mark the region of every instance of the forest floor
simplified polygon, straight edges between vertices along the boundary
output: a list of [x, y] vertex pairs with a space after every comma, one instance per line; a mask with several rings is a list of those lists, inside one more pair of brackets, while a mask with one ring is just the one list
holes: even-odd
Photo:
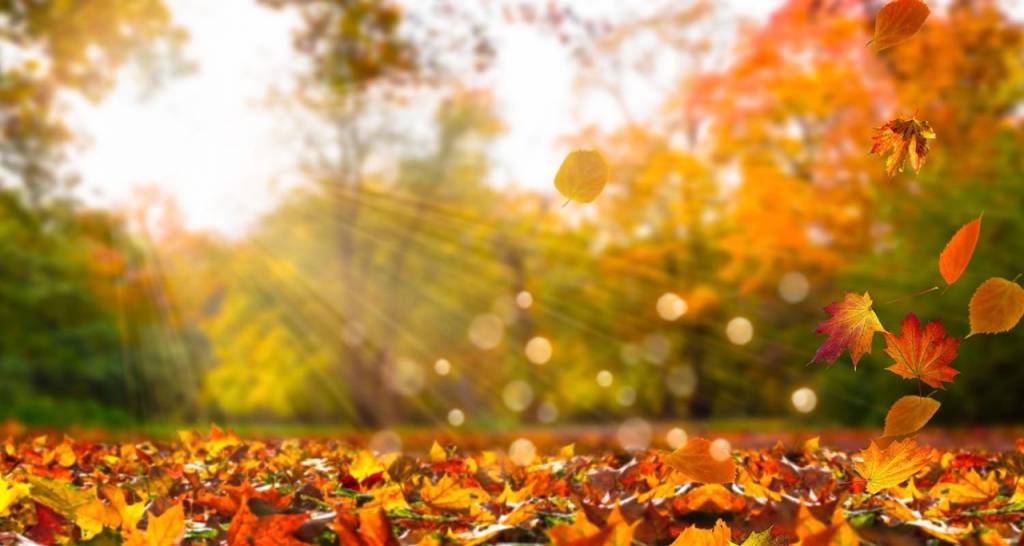
[[747, 546], [779, 544], [899, 545], [954, 543], [993, 545], [1019, 544], [1024, 516], [1024, 446], [1014, 428], [938, 429], [909, 440], [882, 441], [866, 450], [877, 430], [739, 432], [728, 426], [692, 426], [686, 443], [674, 452], [663, 445], [666, 425], [651, 426], [652, 448], [625, 452], [618, 443], [644, 440], [619, 427], [599, 426], [497, 433], [402, 431], [403, 451], [383, 454], [359, 447], [381, 438], [352, 432], [287, 439], [249, 439], [215, 428], [208, 433], [184, 432], [169, 440], [78, 438], [23, 430], [0, 444], [0, 544], [67, 544], [172, 546], [178, 543], [244, 545], [341, 545], [540, 543], [583, 545], [739, 544]]

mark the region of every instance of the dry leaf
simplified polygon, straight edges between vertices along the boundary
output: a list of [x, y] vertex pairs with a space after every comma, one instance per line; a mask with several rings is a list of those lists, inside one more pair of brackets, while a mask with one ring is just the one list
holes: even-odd
[[1000, 278], [990, 278], [979, 286], [972, 297], [969, 306], [970, 330], [969, 336], [980, 333], [1001, 333], [1014, 328], [1024, 314], [1024, 290], [1015, 282]]
[[897, 118], [876, 129], [876, 134], [873, 138], [873, 145], [869, 153], [882, 155], [890, 154], [886, 161], [886, 172], [891, 178], [898, 172], [902, 172], [905, 162], [909, 161], [915, 172], [919, 172], [929, 151], [929, 140], [935, 139], [936, 135], [927, 121], [920, 121], [915, 118], [905, 119]]
[[932, 398], [917, 396], [904, 396], [895, 402], [887, 413], [884, 432], [885, 437], [901, 436], [915, 433], [925, 425], [939, 409], [940, 403]]
[[971, 260], [980, 232], [982, 217], [980, 216], [961, 227], [950, 240], [940, 255], [939, 262], [940, 273], [948, 285], [953, 284], [962, 274]]
[[899, 44], [913, 37], [923, 25], [930, 13], [928, 5], [923, 0], [895, 0], [882, 8], [877, 15], [876, 20], [874, 37], [870, 43], [877, 52]]
[[607, 163], [604, 157], [598, 150], [576, 150], [567, 155], [563, 161], [556, 175], [554, 184], [561, 194], [569, 200], [585, 203], [591, 202], [601, 194], [609, 178], [609, 171]]
[[874, 332], [885, 332], [872, 307], [872, 300], [866, 291], [863, 297], [853, 293], [847, 293], [843, 302], [835, 302], [826, 307], [825, 311], [832, 316], [819, 324], [815, 332], [828, 335], [827, 339], [819, 348], [814, 356], [812, 362], [824, 361], [830, 364], [835, 362], [844, 350], [849, 350], [855, 370], [859, 360], [863, 354], [870, 353]]
[[881, 451], [873, 441], [868, 448], [860, 453], [861, 461], [854, 463], [854, 468], [867, 481], [866, 488], [869, 493], [877, 493], [886, 488], [896, 486], [912, 477], [929, 464], [932, 456], [931, 448], [918, 446], [913, 438], [891, 444]]

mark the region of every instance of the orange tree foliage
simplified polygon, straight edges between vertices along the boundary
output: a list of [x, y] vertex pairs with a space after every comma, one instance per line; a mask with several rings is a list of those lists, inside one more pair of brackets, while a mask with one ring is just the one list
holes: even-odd
[[[629, 453], [609, 451], [599, 455], [576, 454], [570, 446], [553, 455], [508, 456], [498, 451], [463, 452], [435, 445], [428, 457], [396, 452], [382, 454], [330, 440], [244, 440], [215, 428], [207, 437], [184, 431], [177, 442], [108, 443], [32, 438], [0, 442], [0, 543], [175, 546], [179, 544], [225, 545], [352, 545], [542, 543], [569, 545], [737, 544], [753, 546], [799, 544], [916, 544], [929, 543], [1011, 544], [1020, 539], [1024, 502], [1021, 475], [1022, 450], [995, 453], [924, 449], [910, 439], [850, 455], [820, 445], [816, 439], [797, 447], [707, 452], [707, 441], [693, 439], [696, 450], [683, 446], [676, 454], [654, 449]], [[728, 465], [722, 473], [714, 465]]]

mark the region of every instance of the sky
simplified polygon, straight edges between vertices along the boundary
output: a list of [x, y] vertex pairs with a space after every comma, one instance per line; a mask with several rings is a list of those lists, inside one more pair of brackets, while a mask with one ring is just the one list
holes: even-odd
[[[253, 0], [167, 0], [176, 21], [191, 33], [185, 54], [199, 64], [195, 73], [169, 81], [153, 95], [142, 99], [139, 84], [131, 78], [122, 78], [117, 88], [99, 104], [82, 104], [74, 109], [72, 123], [91, 140], [76, 156], [82, 178], [81, 195], [94, 204], [114, 206], [128, 204], [139, 185], [154, 185], [178, 201], [189, 228], [213, 230], [228, 235], [241, 235], [295, 182], [300, 137], [287, 112], [267, 106], [269, 90], [285, 85], [304, 61], [291, 47], [291, 33], [300, 21], [292, 13], [266, 9]], [[596, 99], [582, 104], [574, 94], [574, 62], [555, 38], [523, 25], [496, 30], [497, 57], [493, 69], [494, 92], [507, 132], [495, 143], [493, 183], [547, 189], [566, 150], [559, 138], [586, 124], [615, 124], [620, 117], [616, 106]], [[573, 6], [585, 14], [624, 15], [627, 3], [610, 0], [580, 0]], [[779, 0], [731, 0], [728, 4], [738, 16], [765, 17]], [[649, 100], [642, 87], [630, 93], [640, 106]]]

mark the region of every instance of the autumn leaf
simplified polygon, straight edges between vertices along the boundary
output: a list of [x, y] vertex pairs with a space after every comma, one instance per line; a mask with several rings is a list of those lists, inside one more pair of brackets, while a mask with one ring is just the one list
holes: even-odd
[[867, 449], [859, 453], [860, 460], [854, 463], [855, 470], [867, 481], [866, 488], [869, 493], [877, 493], [889, 487], [896, 486], [912, 477], [931, 463], [932, 451], [929, 447], [918, 447], [914, 439], [910, 438], [899, 442], [894, 442], [881, 451], [873, 441]]
[[578, 510], [572, 523], [554, 526], [548, 532], [551, 543], [557, 546], [605, 546], [615, 530], [611, 525], [601, 528], [590, 522], [584, 511]]
[[8, 515], [11, 507], [21, 499], [30, 495], [30, 488], [29, 484], [21, 483], [13, 483], [8, 481], [0, 474], [0, 517]]
[[292, 535], [309, 518], [309, 514], [272, 514], [261, 516], [254, 514], [249, 504], [249, 499], [244, 499], [238, 511], [231, 520], [227, 535], [227, 546], [300, 546], [306, 544]]
[[849, 350], [854, 368], [854, 370], [863, 354], [870, 353], [874, 333], [885, 331], [872, 308], [872, 300], [866, 291], [863, 297], [853, 293], [847, 293], [843, 302], [834, 302], [824, 309], [831, 317], [818, 325], [814, 333], [825, 334], [829, 337], [819, 348], [811, 362], [823, 361], [830, 364], [834, 363], [844, 350]]
[[705, 483], [727, 483], [735, 480], [735, 464], [731, 458], [717, 459], [711, 455], [711, 442], [702, 438], [691, 438], [683, 446], [669, 454], [665, 458], [665, 463], [694, 481]]
[[449, 475], [444, 475], [436, 484], [425, 481], [420, 490], [420, 495], [424, 502], [436, 508], [448, 510], [462, 510], [467, 509], [479, 503], [489, 500], [489, 495], [483, 490], [478, 487], [463, 487], [453, 478]]
[[900, 336], [885, 331], [886, 347], [885, 351], [895, 360], [895, 364], [886, 369], [907, 379], [917, 379], [934, 388], [943, 388], [943, 382], [949, 382], [960, 373], [949, 365], [956, 357], [960, 339], [946, 336], [942, 323], [938, 321], [929, 322], [922, 331], [918, 317], [911, 313], [902, 322]]
[[950, 240], [940, 255], [939, 262], [940, 273], [948, 285], [953, 284], [961, 275], [971, 260], [980, 232], [982, 218], [980, 216], [961, 227]]
[[731, 533], [729, 527], [720, 518], [716, 523], [714, 528], [710, 530], [704, 529], [694, 526], [687, 527], [671, 544], [671, 546], [730, 546]]
[[398, 542], [392, 532], [390, 522], [382, 510], [378, 509], [368, 509], [360, 510], [355, 514], [339, 508], [332, 524], [333, 528], [338, 535], [342, 544], [356, 546], [398, 546]]
[[891, 177], [903, 170], [904, 164], [908, 159], [915, 172], [919, 172], [929, 151], [929, 141], [935, 138], [935, 134], [927, 121], [920, 121], [915, 118], [905, 119], [897, 118], [876, 129], [876, 134], [873, 138], [873, 144], [870, 153], [882, 155], [890, 154], [886, 161], [886, 173]]
[[1024, 290], [1015, 282], [1000, 278], [990, 278], [980, 285], [972, 297], [969, 304], [970, 332], [968, 337], [980, 333], [1001, 333], [1014, 328], [1024, 314]]
[[917, 396], [904, 396], [895, 402], [888, 412], [885, 421], [884, 437], [889, 437], [907, 435], [918, 431], [927, 423], [940, 407], [940, 403], [932, 398]]
[[973, 468], [967, 474], [960, 477], [957, 481], [936, 483], [929, 492], [930, 496], [943, 499], [953, 504], [962, 505], [969, 505], [983, 503], [999, 494], [999, 484], [994, 473], [990, 473], [984, 480]]
[[928, 5], [923, 0], [895, 0], [882, 8], [876, 16], [874, 36], [870, 43], [876, 51], [881, 51], [899, 44], [913, 37], [923, 25], [930, 13]]
[[121, 516], [117, 509], [104, 503], [98, 497], [89, 502], [78, 507], [75, 512], [75, 522], [81, 530], [82, 538], [87, 541], [101, 532], [105, 527], [110, 528], [118, 528], [121, 524]]
[[608, 180], [609, 174], [608, 166], [604, 156], [597, 150], [576, 150], [567, 155], [563, 161], [556, 175], [554, 184], [560, 193], [569, 200], [574, 200], [581, 203], [589, 203], [596, 199], [603, 190]]
[[176, 546], [184, 536], [185, 528], [184, 512], [182, 504], [176, 504], [165, 510], [159, 517], [150, 513], [145, 534], [147, 546]]

